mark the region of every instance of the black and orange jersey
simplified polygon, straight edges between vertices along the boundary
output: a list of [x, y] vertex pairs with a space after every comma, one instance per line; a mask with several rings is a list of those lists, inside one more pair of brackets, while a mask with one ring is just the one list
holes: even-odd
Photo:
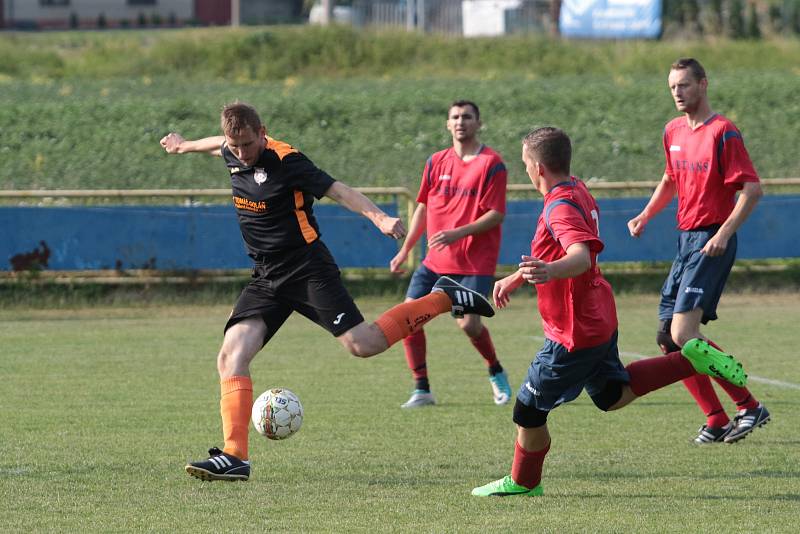
[[320, 234], [312, 209], [314, 197], [320, 199], [336, 180], [317, 167], [297, 149], [286, 143], [267, 137], [265, 148], [255, 165], [248, 167], [243, 165], [223, 142], [221, 152], [230, 173], [233, 199], [242, 235], [250, 257], [264, 262], [281, 261], [282, 253], [308, 245], [316, 241]]

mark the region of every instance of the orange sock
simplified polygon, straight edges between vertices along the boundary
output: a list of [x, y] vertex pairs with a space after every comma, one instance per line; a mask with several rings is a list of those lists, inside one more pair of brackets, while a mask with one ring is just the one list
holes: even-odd
[[220, 409], [221, 413], [224, 439], [224, 453], [232, 455], [242, 460], [248, 460], [248, 440], [249, 424], [253, 401], [253, 389], [250, 377], [240, 376], [233, 376], [220, 381], [221, 391]]
[[375, 322], [385, 336], [389, 346], [417, 331], [425, 324], [438, 315], [451, 310], [452, 306], [451, 300], [444, 292], [436, 291], [418, 299], [396, 305], [382, 314]]

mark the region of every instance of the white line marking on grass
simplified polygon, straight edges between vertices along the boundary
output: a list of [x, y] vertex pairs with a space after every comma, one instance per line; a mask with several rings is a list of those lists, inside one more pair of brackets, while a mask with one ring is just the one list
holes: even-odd
[[[784, 388], [800, 390], [800, 384], [793, 383], [762, 377], [752, 375], [748, 375], [748, 380], [756, 382]], [[633, 352], [619, 351], [621, 356], [633, 359], [642, 359], [654, 356], [655, 355], [645, 355]], [[538, 336], [531, 336], [538, 341], [544, 341], [545, 338]]]

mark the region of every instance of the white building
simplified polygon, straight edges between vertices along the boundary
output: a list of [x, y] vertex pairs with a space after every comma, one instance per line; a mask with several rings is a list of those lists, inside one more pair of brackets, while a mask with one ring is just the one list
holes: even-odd
[[234, 13], [242, 24], [261, 24], [297, 22], [301, 14], [303, 0], [0, 0], [0, 28], [39, 29], [51, 29], [152, 26], [193, 24], [212, 25], [230, 25]]

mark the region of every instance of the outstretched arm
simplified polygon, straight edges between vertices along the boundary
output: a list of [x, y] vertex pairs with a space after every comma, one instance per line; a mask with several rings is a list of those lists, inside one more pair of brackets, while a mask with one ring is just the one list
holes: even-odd
[[627, 226], [632, 237], [639, 237], [644, 231], [646, 225], [653, 217], [667, 206], [672, 200], [676, 192], [676, 186], [674, 181], [665, 173], [661, 181], [655, 190], [650, 200], [640, 214], [628, 221]]
[[205, 153], [216, 156], [221, 156], [221, 145], [225, 140], [225, 136], [215, 136], [194, 140], [187, 140], [181, 135], [175, 132], [171, 132], [162, 138], [160, 142], [161, 146], [170, 154], [180, 154], [194, 152]]
[[701, 252], [709, 256], [718, 256], [724, 254], [730, 237], [735, 233], [748, 217], [753, 210], [763, 194], [760, 184], [757, 182], [746, 182], [741, 191], [733, 211], [717, 232], [706, 244]]
[[385, 235], [398, 239], [403, 238], [406, 234], [406, 230], [401, 220], [395, 217], [391, 217], [378, 207], [369, 199], [364, 195], [341, 182], [337, 181], [325, 192], [325, 195], [350, 210], [366, 217]]

